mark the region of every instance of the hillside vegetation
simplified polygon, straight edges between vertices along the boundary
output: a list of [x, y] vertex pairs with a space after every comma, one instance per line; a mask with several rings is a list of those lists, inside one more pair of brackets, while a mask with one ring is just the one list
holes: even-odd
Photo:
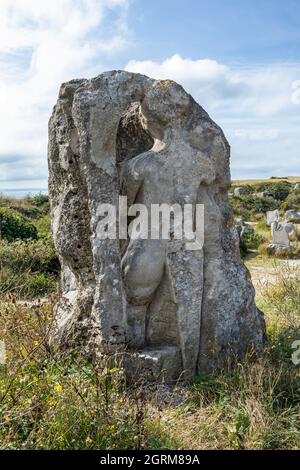
[[[140, 383], [128, 385], [121, 366], [111, 368], [107, 360], [91, 363], [76, 351], [54, 353], [49, 346], [49, 332], [53, 324], [55, 303], [58, 295], [59, 266], [50, 231], [49, 204], [46, 195], [18, 200], [0, 197], [0, 213], [12, 215], [9, 237], [3, 236], [0, 243], [0, 339], [5, 341], [7, 357], [6, 365], [0, 365], [0, 448], [5, 449], [271, 449], [300, 449], [300, 407], [299, 366], [291, 362], [293, 341], [300, 339], [300, 290], [299, 286], [300, 268], [279, 262], [272, 267], [273, 281], [264, 283], [257, 291], [257, 305], [264, 311], [267, 325], [267, 338], [265, 351], [258, 358], [250, 353], [244, 363], [237, 363], [233, 369], [224, 370], [214, 376], [198, 376], [190, 386], [179, 384], [171, 390], [162, 383], [155, 385]], [[256, 220], [255, 214], [260, 214], [261, 234], [267, 237], [268, 233], [260, 207], [242, 198], [234, 215], [244, 210]], [[269, 266], [275, 261], [253, 249], [251, 257], [245, 261], [253, 272], [257, 266]], [[30, 227], [30, 231], [20, 238], [15, 219], [23, 227]]]

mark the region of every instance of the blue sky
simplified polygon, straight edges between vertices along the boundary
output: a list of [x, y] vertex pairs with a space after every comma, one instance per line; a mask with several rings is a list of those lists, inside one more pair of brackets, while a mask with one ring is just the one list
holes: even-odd
[[56, 99], [60, 83], [75, 77], [91, 77], [110, 69], [123, 69], [147, 74], [156, 78], [171, 78], [181, 83], [223, 128], [232, 148], [231, 168], [233, 178], [250, 178], [300, 174], [300, 4], [299, 0], [181, 0], [42, 0], [0, 0], [0, 104], [2, 111], [0, 118], [1, 133], [0, 146], [0, 192], [18, 189], [43, 189], [47, 187], [47, 122]]

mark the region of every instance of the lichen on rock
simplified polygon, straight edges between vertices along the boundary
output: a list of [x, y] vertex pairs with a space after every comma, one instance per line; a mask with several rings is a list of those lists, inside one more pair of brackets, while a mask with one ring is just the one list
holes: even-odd
[[[252, 350], [261, 350], [264, 338], [264, 320], [254, 301], [254, 290], [249, 273], [239, 257], [239, 239], [228, 204], [227, 193], [230, 183], [230, 147], [222, 131], [184, 89], [173, 81], [154, 80], [142, 75], [121, 71], [105, 72], [92, 80], [76, 80], [63, 84], [49, 124], [49, 188], [54, 239], [62, 263], [62, 296], [57, 308], [56, 327], [52, 334], [52, 344], [58, 347], [73, 347], [108, 353], [125, 350], [134, 352], [126, 366], [132, 371], [134, 364], [146, 364], [155, 374], [166, 370], [166, 380], [172, 381], [182, 376], [188, 379], [198, 373], [210, 373]], [[153, 204], [204, 204], [204, 247], [195, 251], [186, 250], [185, 241], [175, 244], [167, 240], [135, 239], [100, 239], [97, 229], [100, 219], [99, 208], [100, 204], [118, 205], [119, 195], [127, 196], [129, 204], [140, 203], [149, 208]]]

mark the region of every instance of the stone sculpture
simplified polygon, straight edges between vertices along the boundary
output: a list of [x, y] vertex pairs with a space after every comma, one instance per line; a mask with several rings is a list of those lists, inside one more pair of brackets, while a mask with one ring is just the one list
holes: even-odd
[[273, 222], [271, 226], [272, 239], [272, 243], [275, 245], [279, 245], [285, 247], [289, 247], [290, 245], [290, 241], [288, 232], [283, 224], [282, 224], [278, 222]]
[[233, 196], [237, 196], [237, 197], [242, 195], [246, 192], [245, 191], [243, 187], [236, 187], [234, 190], [233, 194], [235, 195]]
[[271, 211], [267, 211], [266, 213], [267, 223], [268, 226], [271, 226], [273, 222], [279, 222], [280, 218], [279, 212], [277, 208], [276, 210]]
[[285, 219], [287, 222], [291, 222], [300, 223], [300, 213], [294, 210], [287, 210], [285, 213]]
[[[82, 348], [92, 354], [124, 351], [125, 365], [129, 371], [139, 364], [156, 372], [164, 371], [167, 382], [183, 376], [188, 379], [197, 373], [209, 373], [237, 358], [241, 358], [249, 349], [260, 350], [264, 339], [264, 320], [254, 301], [254, 290], [249, 273], [239, 257], [239, 239], [228, 203], [227, 191], [230, 185], [229, 157], [230, 149], [222, 131], [182, 87], [171, 80], [154, 80], [142, 75], [113, 70], [90, 80], [76, 80], [63, 84], [49, 124], [49, 189], [55, 245], [59, 253], [62, 267], [62, 296], [57, 308], [55, 328], [50, 339], [53, 346]], [[193, 251], [187, 249], [187, 240], [115, 239], [101, 239], [98, 228], [103, 214], [98, 208], [105, 203], [117, 207], [120, 194], [127, 197], [128, 204], [143, 203], [147, 208], [154, 204], [204, 204], [204, 247]]]

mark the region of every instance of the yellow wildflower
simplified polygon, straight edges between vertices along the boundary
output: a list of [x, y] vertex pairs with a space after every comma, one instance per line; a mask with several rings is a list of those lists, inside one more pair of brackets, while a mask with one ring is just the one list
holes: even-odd
[[62, 392], [63, 391], [63, 387], [59, 384], [57, 384], [56, 388], [55, 388], [57, 392]]

